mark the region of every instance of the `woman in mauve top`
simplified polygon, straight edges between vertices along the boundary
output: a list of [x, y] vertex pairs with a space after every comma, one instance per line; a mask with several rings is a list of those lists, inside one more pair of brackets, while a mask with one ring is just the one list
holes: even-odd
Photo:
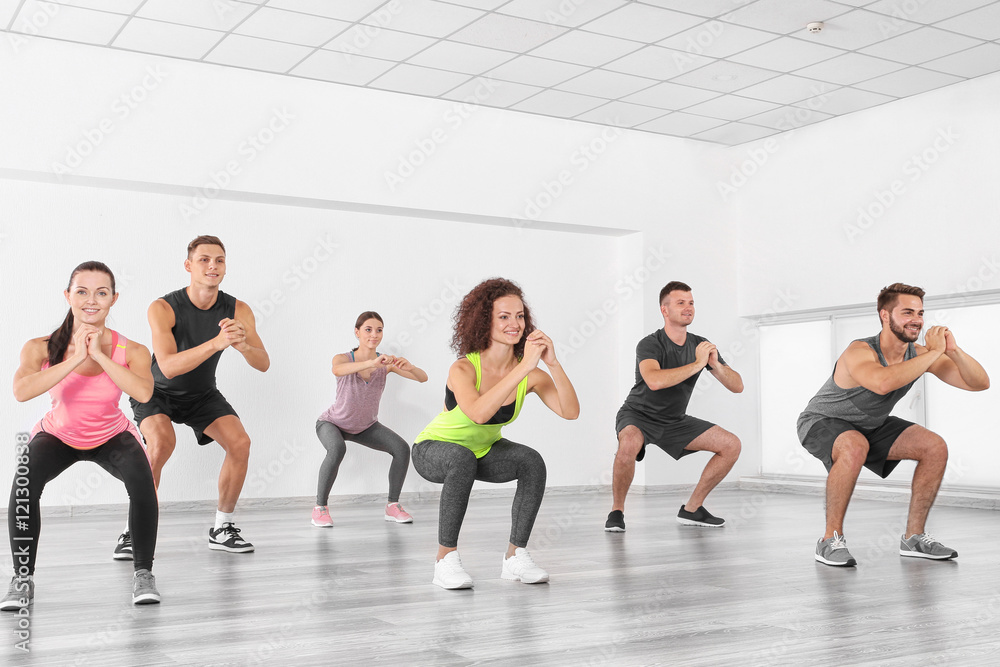
[[[473, 484], [477, 480], [499, 483], [517, 480], [509, 542], [502, 566], [501, 579], [539, 584], [548, 581], [548, 574], [534, 563], [526, 547], [542, 499], [546, 478], [546, 466], [540, 454], [530, 447], [502, 438], [501, 427], [516, 420], [526, 395], [534, 392], [550, 410], [565, 419], [577, 419], [580, 406], [574, 388], [556, 357], [553, 341], [535, 327], [520, 287], [507, 279], [493, 278], [480, 283], [466, 295], [456, 311], [452, 347], [461, 357], [451, 365], [445, 390], [445, 409], [418, 436], [412, 450], [415, 470], [429, 481], [443, 484], [439, 504], [438, 553], [432, 583], [447, 589], [472, 588], [473, 580], [464, 570], [456, 547]], [[549, 372], [537, 367], [542, 360]]]
[[144, 604], [161, 602], [151, 573], [158, 522], [157, 498], [150, 465], [135, 428], [118, 407], [123, 391], [140, 402], [149, 400], [153, 389], [150, 354], [147, 348], [106, 327], [105, 321], [117, 298], [113, 273], [104, 263], [91, 261], [79, 265], [73, 272], [64, 294], [70, 308], [61, 326], [49, 336], [29, 340], [22, 349], [14, 381], [14, 398], [23, 402], [49, 392], [53, 406], [32, 430], [29, 441], [17, 443], [16, 466], [8, 508], [8, 526], [15, 574], [7, 594], [0, 603], [1, 610], [17, 610], [33, 602], [35, 561], [40, 530], [39, 500], [46, 483], [78, 461], [93, 461], [124, 483], [130, 499], [130, 521], [134, 535], [133, 604]]
[[346, 452], [346, 439], [389, 454], [393, 457], [389, 472], [389, 491], [383, 519], [398, 523], [412, 523], [412, 518], [399, 504], [399, 497], [409, 465], [410, 453], [408, 445], [401, 437], [378, 421], [378, 410], [387, 375], [391, 372], [421, 383], [427, 380], [427, 374], [404, 358], [377, 353], [377, 348], [383, 337], [383, 319], [375, 311], [365, 311], [357, 318], [355, 329], [358, 346], [349, 352], [333, 356], [332, 370], [338, 381], [335, 403], [322, 414], [316, 424], [317, 435], [327, 452], [319, 473], [316, 505], [312, 513], [312, 525], [319, 527], [333, 527], [328, 508], [329, 495]]

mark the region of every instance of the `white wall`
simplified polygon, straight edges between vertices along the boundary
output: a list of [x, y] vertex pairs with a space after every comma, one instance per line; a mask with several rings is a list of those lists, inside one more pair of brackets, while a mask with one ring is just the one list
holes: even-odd
[[[60, 293], [74, 264], [98, 256], [119, 272], [123, 294], [112, 325], [148, 343], [144, 312], [149, 301], [185, 283], [182, 248], [197, 233], [217, 233], [226, 241], [231, 261], [225, 287], [256, 308], [274, 367], [263, 377], [233, 358], [220, 364], [220, 384], [246, 421], [254, 446], [245, 498], [312, 494], [321, 453], [312, 430], [315, 417], [334, 397], [328, 358], [351, 344], [353, 318], [372, 306], [387, 318], [387, 342], [409, 330], [415, 339], [405, 352], [431, 375], [427, 385], [392, 382], [383, 403], [382, 419], [410, 439], [439, 408], [447, 366], [450, 308], [422, 330], [420, 308], [431, 309], [453, 281], [467, 287], [487, 275], [504, 274], [522, 282], [542, 324], [560, 345], [585, 409], [578, 422], [564, 423], [534, 403], [507, 434], [539, 447], [549, 462], [550, 485], [607, 483], [614, 449], [614, 415], [631, 384], [635, 343], [660, 325], [656, 294], [667, 280], [683, 279], [695, 286], [699, 307], [696, 330], [726, 347], [738, 336], [735, 227], [714, 189], [706, 144], [535, 116], [37, 39], [17, 54], [0, 53], [0, 89], [31, 91], [31, 95], [0, 107], [0, 126], [19, 128], [0, 137], [0, 251], [21, 287], [10, 301], [23, 315], [4, 332], [2, 373], [11, 376], [20, 344], [53, 328], [63, 313]], [[181, 428], [181, 444], [163, 476], [162, 500], [213, 499], [221, 453], [215, 446], [198, 450]], [[691, 410], [747, 437], [755, 406], [710, 382]], [[117, 483], [98, 483], [83, 466], [53, 483], [46, 504], [118, 502], [125, 496]], [[380, 493], [385, 490], [386, 457], [352, 448], [333, 493]], [[638, 484], [693, 482], [701, 466], [652, 455], [636, 475]], [[41, 398], [25, 405], [3, 402], [0, 416], [13, 432], [29, 427], [47, 406]], [[412, 151], [443, 133], [445, 138], [403, 184], [385, 179], [404, 160], [420, 161]], [[332, 237], [339, 249], [303, 280], [293, 273]], [[419, 489], [420, 477], [411, 471], [405, 491]], [[752, 455], [740, 463], [744, 473], [757, 469]]]
[[[993, 113], [1000, 101], [1000, 75], [996, 74], [825, 122], [727, 151], [725, 158], [715, 158], [717, 192], [727, 202], [739, 224], [739, 314], [774, 323], [789, 312], [871, 304], [870, 334], [878, 331], [873, 302], [882, 286], [898, 281], [922, 286], [932, 296], [981, 293], [1000, 288], [1000, 206], [995, 185], [1000, 177], [1000, 131]], [[952, 449], [956, 455], [992, 439], [991, 424], [981, 420], [974, 429], [956, 429], [939, 421], [930, 428], [956, 433]], [[994, 388], [974, 397], [930, 379], [927, 393], [947, 392], [963, 404], [995, 402]], [[947, 481], [1000, 487], [1000, 473], [995, 472]], [[986, 353], [975, 348], [975, 338], [955, 328], [958, 339], [972, 355]], [[779, 443], [762, 442], [764, 457], [780, 461]], [[791, 369], [810, 364], [791, 353], [781, 360]], [[754, 357], [758, 352], [756, 329], [746, 326]], [[801, 410], [819, 384], [797, 398]], [[795, 400], [769, 393], [761, 401]], [[817, 355], [827, 356], [822, 342], [816, 341]], [[934, 308], [929, 308], [928, 321], [934, 322]], [[987, 367], [995, 379], [1000, 369]]]

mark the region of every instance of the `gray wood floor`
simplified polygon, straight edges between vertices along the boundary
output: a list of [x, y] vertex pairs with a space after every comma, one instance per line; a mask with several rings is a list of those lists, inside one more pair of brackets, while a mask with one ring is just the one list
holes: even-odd
[[30, 654], [14, 649], [19, 618], [10, 612], [0, 615], [0, 665], [468, 665], [472, 664], [563, 665], [1000, 665], [1000, 585], [994, 511], [941, 507], [932, 512], [930, 530], [961, 554], [955, 563], [900, 558], [897, 551], [905, 505], [857, 500], [850, 508], [847, 538], [860, 566], [853, 569], [828, 568], [813, 561], [814, 545], [823, 528], [819, 498], [730, 489], [712, 495], [709, 508], [731, 522], [723, 529], [684, 528], [673, 521], [681, 495], [635, 495], [628, 500], [626, 534], [606, 534], [602, 528], [611, 499], [601, 495], [547, 495], [530, 546], [536, 561], [551, 573], [551, 583], [531, 586], [498, 579], [509, 526], [509, 498], [473, 499], [459, 549], [476, 586], [472, 591], [444, 591], [431, 584], [436, 541], [436, 501], [406, 503], [417, 522], [409, 526], [384, 523], [380, 505], [334, 506], [334, 529], [316, 529], [309, 524], [310, 508], [241, 511], [237, 519], [257, 553], [236, 556], [207, 549], [209, 515], [165, 514], [161, 520], [155, 572], [163, 604], [139, 607], [130, 604], [131, 564], [110, 559], [122, 519], [105, 515], [47, 519], [43, 528], [35, 604], [29, 611]]

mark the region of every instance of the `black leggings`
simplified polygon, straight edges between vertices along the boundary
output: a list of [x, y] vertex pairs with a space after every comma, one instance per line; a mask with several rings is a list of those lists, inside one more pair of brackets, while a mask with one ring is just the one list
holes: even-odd
[[457, 546], [458, 537], [467, 508], [472, 487], [475, 480], [500, 483], [518, 480], [511, 511], [512, 522], [509, 542], [517, 547], [526, 547], [544, 492], [546, 480], [546, 470], [544, 461], [538, 452], [529, 447], [502, 438], [495, 443], [484, 457], [477, 459], [472, 451], [464, 446], [440, 441], [426, 440], [415, 444], [412, 449], [412, 458], [416, 471], [429, 481], [443, 484], [439, 504], [439, 518], [438, 541], [441, 546], [452, 548]]
[[17, 576], [33, 575], [41, 526], [40, 497], [47, 483], [78, 461], [92, 461], [124, 483], [130, 499], [129, 524], [133, 539], [135, 570], [152, 568], [158, 523], [158, 504], [151, 468], [144, 449], [130, 432], [124, 431], [96, 448], [84, 450], [72, 448], [51, 434], [40, 432], [28, 443], [27, 448], [19, 448], [8, 508], [8, 527], [15, 572]]

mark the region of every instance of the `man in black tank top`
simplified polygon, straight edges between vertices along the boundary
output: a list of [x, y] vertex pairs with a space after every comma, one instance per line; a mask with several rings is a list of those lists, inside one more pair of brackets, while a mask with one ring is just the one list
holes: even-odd
[[[171, 421], [191, 426], [201, 446], [216, 440], [226, 453], [219, 478], [220, 491], [215, 524], [209, 531], [209, 548], [237, 553], [254, 551], [253, 545], [241, 537], [233, 522], [233, 513], [247, 473], [250, 440], [236, 412], [216, 387], [216, 368], [224, 350], [231, 348], [242, 354], [250, 366], [262, 372], [269, 368], [269, 357], [256, 331], [254, 317], [248, 305], [221, 291], [219, 286], [226, 272], [224, 245], [216, 236], [199, 236], [189, 244], [185, 268], [191, 275], [190, 285], [154, 301], [148, 309], [148, 318], [152, 331], [154, 394], [148, 403], [131, 402], [136, 421], [146, 443], [155, 482], [158, 488], [162, 469], [174, 450], [176, 439]], [[115, 559], [131, 559], [131, 540], [127, 528], [115, 550]]]
[[709, 513], [703, 506], [706, 497], [724, 478], [738, 459], [741, 449], [740, 438], [715, 424], [686, 414], [686, 409], [701, 371], [706, 369], [731, 392], [738, 393], [743, 391], [742, 377], [725, 363], [714, 344], [686, 330], [694, 318], [694, 302], [690, 286], [678, 281], [671, 281], [660, 291], [659, 301], [665, 327], [640, 340], [636, 350], [635, 384], [618, 413], [615, 424], [619, 443], [613, 469], [613, 506], [605, 525], [607, 532], [624, 532], [624, 502], [634, 476], [635, 462], [643, 459], [647, 444], [657, 445], [676, 460], [700, 450], [713, 453], [688, 501], [678, 512], [677, 521], [684, 525], [720, 528], [726, 521]]
[[823, 462], [829, 473], [826, 488], [826, 532], [816, 545], [816, 561], [833, 566], [854, 566], [856, 561], [849, 552], [843, 534], [844, 516], [862, 465], [884, 478], [903, 460], [916, 460], [907, 525], [900, 544], [900, 556], [945, 560], [955, 558], [958, 554], [925, 532], [925, 523], [945, 472], [948, 454], [943, 438], [923, 427], [888, 414], [918, 378], [928, 371], [950, 385], [971, 391], [988, 389], [989, 379], [981, 365], [957, 346], [953, 332], [942, 326], [929, 327], [925, 336], [925, 346], [915, 345], [923, 325], [923, 289], [896, 282], [880, 291], [876, 306], [883, 328], [877, 336], [852, 342], [838, 359], [832, 375], [798, 418], [798, 434], [804, 447]]

